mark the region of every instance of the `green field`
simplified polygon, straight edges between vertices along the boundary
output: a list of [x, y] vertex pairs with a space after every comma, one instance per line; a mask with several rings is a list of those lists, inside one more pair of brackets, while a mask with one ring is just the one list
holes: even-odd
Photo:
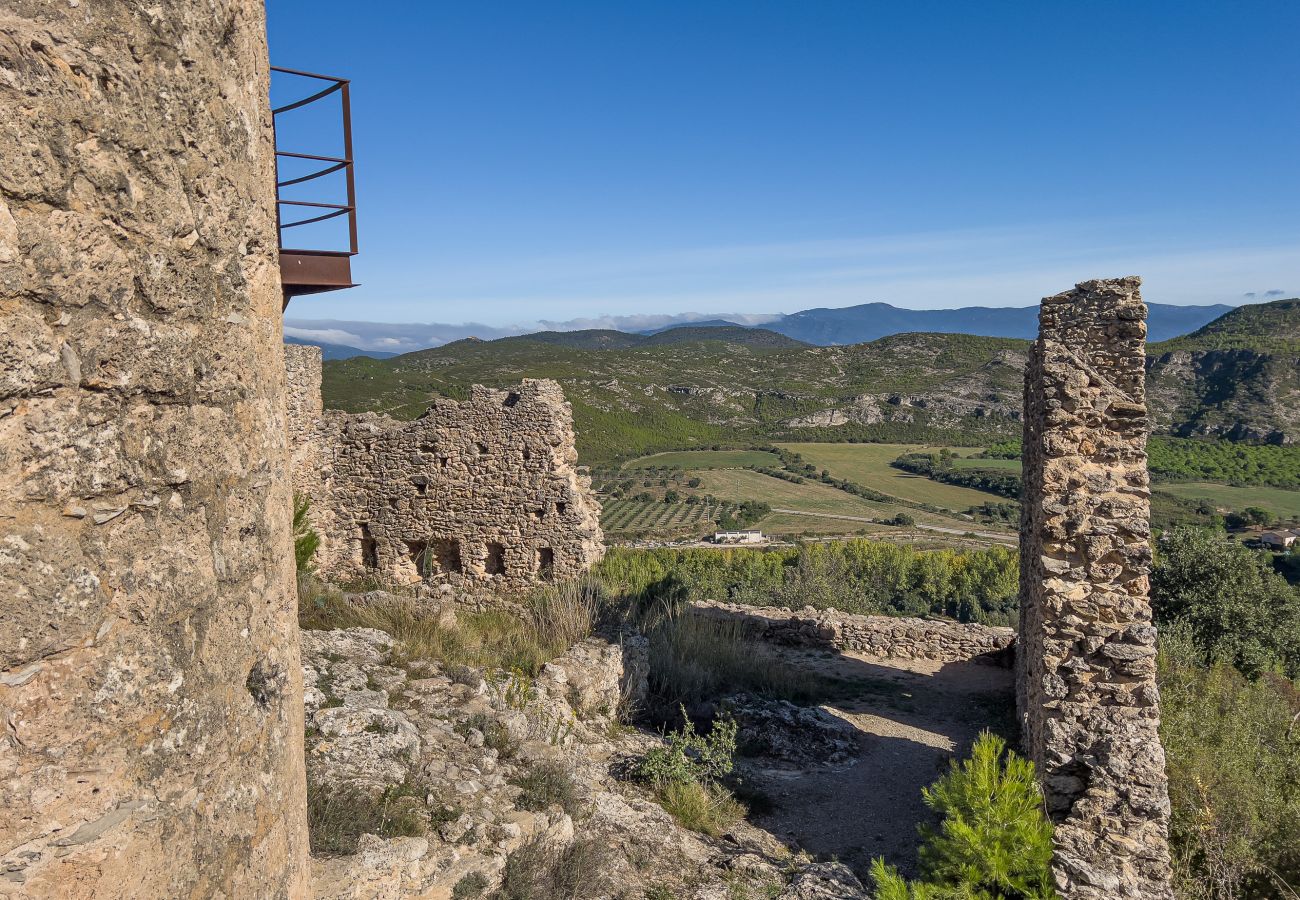
[[1238, 487], [1206, 482], [1191, 482], [1187, 483], [1159, 483], [1153, 486], [1154, 490], [1189, 500], [1208, 500], [1221, 510], [1241, 511], [1248, 507], [1255, 506], [1270, 510], [1276, 515], [1285, 519], [1300, 518], [1300, 492], [1267, 487]]
[[[1006, 502], [1006, 498], [988, 492], [947, 484], [904, 472], [889, 466], [891, 462], [904, 453], [938, 450], [938, 447], [910, 444], [789, 443], [779, 446], [798, 453], [808, 462], [829, 472], [836, 477], [852, 481], [885, 494], [905, 500], [933, 505], [958, 512], [989, 502]], [[978, 453], [982, 448], [959, 448], [950, 448], [963, 455]], [[1005, 461], [980, 460], [981, 463]]]
[[[945, 516], [895, 504], [869, 501], [816, 481], [796, 484], [749, 470], [729, 469], [703, 471], [699, 473], [703, 483], [700, 489], [721, 499], [737, 501], [749, 499], [765, 502], [774, 508], [794, 510], [800, 512], [857, 517], [867, 519], [888, 519], [899, 513], [910, 515], [916, 522], [936, 526], [974, 530], [977, 526], [968, 520]], [[849, 520], [829, 520], [823, 527], [829, 530], [850, 531], [873, 527], [872, 523]], [[801, 527], [797, 522], [790, 522], [792, 531], [814, 530], [811, 517], [787, 517], [788, 519], [807, 518], [810, 523]], [[756, 526], [767, 530], [774, 530], [765, 519]]]
[[704, 450], [696, 451], [665, 452], [642, 457], [626, 463], [623, 468], [671, 468], [687, 470], [695, 469], [740, 468], [748, 466], [780, 467], [780, 460], [773, 453], [757, 450]]
[[601, 528], [612, 535], [626, 534], [653, 535], [678, 535], [703, 532], [711, 529], [719, 510], [704, 503], [694, 504], [653, 502], [613, 499], [602, 502]]

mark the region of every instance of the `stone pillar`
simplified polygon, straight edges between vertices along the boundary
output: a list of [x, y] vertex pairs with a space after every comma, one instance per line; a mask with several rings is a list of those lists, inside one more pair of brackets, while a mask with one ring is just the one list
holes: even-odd
[[298, 897], [306, 894], [307, 870], [301, 669], [298, 650], [285, 441], [285, 405], [267, 55], [262, 0], [175, 0], [154, 4], [106, 0], [7, 0], [0, 16], [0, 711], [0, 894], [30, 897]]
[[1159, 706], [1155, 675], [1156, 638], [1148, 596], [1151, 558], [1146, 444], [1148, 432], [1144, 382], [1145, 313], [1137, 277], [1083, 282], [1073, 290], [1042, 300], [1039, 335], [1026, 372], [1024, 418], [1024, 496], [1021, 532], [1021, 616], [1018, 649], [1018, 701], [1027, 749], [1037, 766], [1055, 827], [1054, 873], [1064, 898], [1172, 898], [1167, 838], [1169, 811], [1163, 749], [1158, 736]]

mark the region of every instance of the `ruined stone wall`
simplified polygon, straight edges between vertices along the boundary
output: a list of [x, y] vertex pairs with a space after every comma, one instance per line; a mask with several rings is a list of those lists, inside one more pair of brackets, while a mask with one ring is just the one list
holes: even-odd
[[1145, 307], [1140, 298], [1138, 277], [1087, 282], [1042, 302], [1039, 338], [1033, 349], [1025, 380], [1024, 485], [1021, 537], [1021, 621], [1017, 654], [1018, 698], [1028, 750], [1039, 769], [1055, 831], [1054, 871], [1064, 898], [1171, 898], [1167, 837], [1169, 809], [1163, 751], [1158, 737], [1159, 706], [1155, 675], [1156, 638], [1148, 595], [1151, 556], [1146, 445], [1148, 426], [1144, 389]]
[[[510, 392], [474, 386], [468, 401], [436, 400], [418, 420], [404, 423], [379, 414], [324, 413], [296, 457], [300, 462], [294, 482], [312, 497], [312, 520], [323, 541], [316, 562], [322, 573], [340, 580], [373, 574], [401, 581], [435, 580], [506, 587], [526, 586], [542, 579], [580, 576], [604, 554], [598, 507], [587, 475], [577, 466], [571, 408], [557, 382], [527, 379]], [[303, 362], [305, 348], [294, 348], [291, 383], [319, 397], [319, 357]], [[289, 406], [311, 411], [310, 402]]]
[[285, 444], [284, 391], [267, 56], [261, 0], [171, 0], [159, 4], [6, 0], [0, 13], [0, 719], [0, 894], [29, 897], [298, 897], [307, 889], [301, 669], [296, 632]]
[[[322, 348], [310, 345], [284, 344], [284, 350], [287, 381], [286, 414], [290, 464], [294, 492], [313, 498], [319, 493], [321, 471], [324, 461], [321, 443], [316, 436], [323, 414], [323, 402], [321, 392], [322, 370]], [[311, 510], [312, 519], [324, 523], [323, 511]]]
[[948, 663], [977, 660], [1009, 668], [1016, 633], [1010, 628], [913, 617], [864, 615], [806, 607], [801, 611], [706, 601], [691, 604], [691, 613], [715, 619], [760, 626], [763, 640], [794, 646], [828, 647], [865, 653], [884, 659], [922, 659]]

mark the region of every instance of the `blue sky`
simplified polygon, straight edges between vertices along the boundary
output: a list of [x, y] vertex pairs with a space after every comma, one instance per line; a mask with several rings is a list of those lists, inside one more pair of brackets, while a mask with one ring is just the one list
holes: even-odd
[[[844, 2], [840, 0], [365, 4], [327, 0], [267, 0], [272, 62], [352, 78], [361, 253], [353, 265], [360, 289], [293, 301], [291, 316], [397, 322], [480, 322], [496, 325], [640, 314], [775, 312], [876, 301], [917, 308], [1027, 304], [1088, 277], [1141, 273], [1149, 300], [1174, 303], [1240, 303], [1271, 290], [1300, 295], [1299, 2]], [[282, 128], [282, 141], [324, 144], [324, 134], [311, 124]]]

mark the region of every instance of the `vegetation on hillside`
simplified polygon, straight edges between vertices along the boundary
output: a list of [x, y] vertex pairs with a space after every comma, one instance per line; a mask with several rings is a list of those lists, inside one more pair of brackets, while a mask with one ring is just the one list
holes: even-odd
[[944, 550], [919, 551], [911, 547], [860, 539], [831, 543], [808, 543], [796, 547], [763, 550], [743, 548], [719, 549], [660, 548], [648, 550], [612, 549], [595, 571], [616, 592], [637, 596], [652, 595], [671, 586], [690, 599], [710, 599], [764, 606], [832, 608], [853, 613], [910, 615], [943, 614], [964, 622], [1009, 625], [1016, 621], [1018, 565], [1016, 552], [1002, 547], [966, 551]]
[[1240, 898], [1297, 897], [1300, 884], [1300, 696], [1296, 683], [1300, 667], [1300, 596], [1255, 553], [1204, 531], [1178, 530], [1164, 537], [1152, 580], [1153, 607], [1162, 632], [1159, 668], [1162, 708], [1161, 733], [1166, 752], [1172, 813], [1171, 840], [1178, 894], [1191, 900], [1236, 900]]

